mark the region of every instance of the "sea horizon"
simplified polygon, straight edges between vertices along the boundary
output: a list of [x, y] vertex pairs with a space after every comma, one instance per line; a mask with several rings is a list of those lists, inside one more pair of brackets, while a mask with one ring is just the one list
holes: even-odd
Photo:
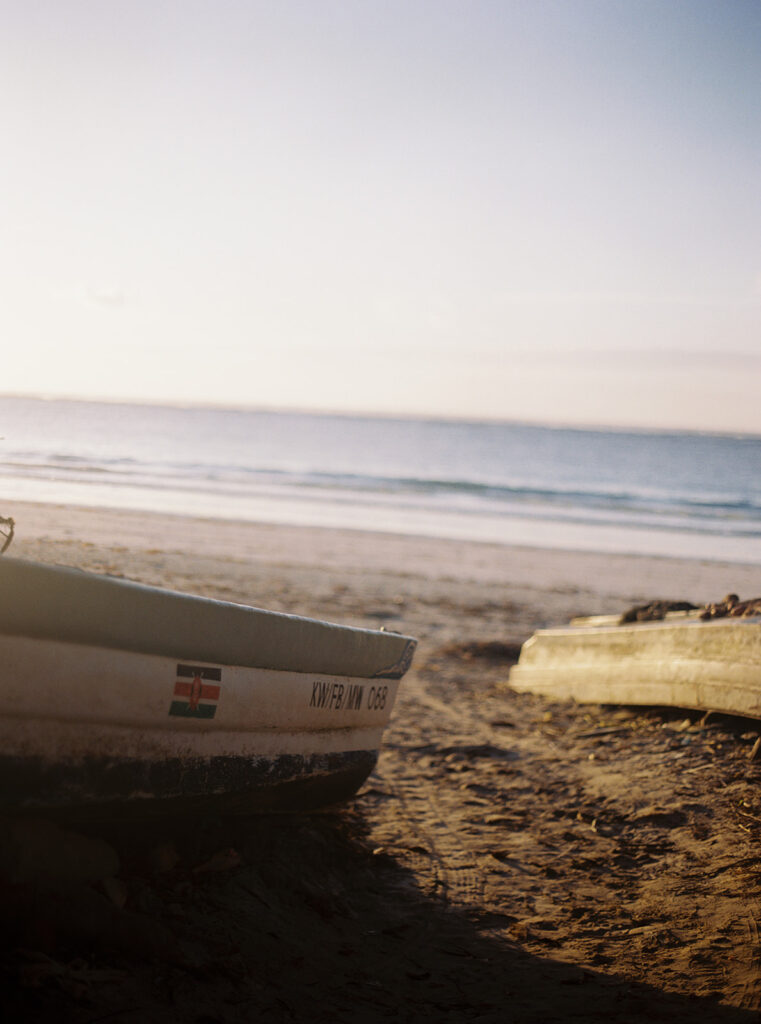
[[164, 409], [224, 411], [232, 412], [340, 418], [385, 421], [416, 422], [533, 427], [549, 430], [641, 435], [686, 435], [761, 440], [761, 432], [738, 430], [650, 425], [646, 426], [628, 423], [585, 422], [489, 416], [481, 416], [417, 412], [328, 408], [224, 402], [163, 398], [159, 399], [134, 397], [94, 396], [66, 394], [0, 391], [0, 400], [51, 402]]

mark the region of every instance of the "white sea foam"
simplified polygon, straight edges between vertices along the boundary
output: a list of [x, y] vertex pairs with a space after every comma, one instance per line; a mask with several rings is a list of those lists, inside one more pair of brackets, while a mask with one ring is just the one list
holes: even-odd
[[214, 517], [377, 530], [574, 549], [660, 554], [761, 563], [761, 439], [691, 434], [588, 431], [508, 424], [429, 421], [0, 398], [0, 513], [11, 514], [14, 499], [138, 509]]

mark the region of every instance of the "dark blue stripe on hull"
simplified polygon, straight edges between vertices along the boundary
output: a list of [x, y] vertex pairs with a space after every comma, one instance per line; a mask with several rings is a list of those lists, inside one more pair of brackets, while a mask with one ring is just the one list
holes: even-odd
[[211, 809], [224, 814], [310, 810], [351, 797], [375, 767], [378, 751], [354, 751], [317, 755], [281, 755], [274, 758], [254, 760], [242, 757], [215, 757], [208, 759], [167, 759], [159, 761], [99, 758], [52, 763], [39, 758], [0, 757], [0, 811], [59, 811], [73, 817], [133, 813], [141, 815]]

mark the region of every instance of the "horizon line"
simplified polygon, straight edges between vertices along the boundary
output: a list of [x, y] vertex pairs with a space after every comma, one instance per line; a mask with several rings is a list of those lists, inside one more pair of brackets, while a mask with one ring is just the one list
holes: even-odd
[[481, 425], [498, 425], [596, 433], [669, 434], [755, 439], [761, 440], [761, 432], [736, 429], [704, 428], [648, 425], [600, 423], [523, 419], [494, 416], [475, 416], [455, 413], [393, 412], [379, 410], [365, 411], [345, 409], [326, 409], [285, 406], [252, 405], [234, 402], [104, 396], [84, 396], [80, 395], [32, 392], [0, 392], [0, 399], [106, 405], [140, 406], [161, 409], [224, 411], [232, 412], [340, 418]]

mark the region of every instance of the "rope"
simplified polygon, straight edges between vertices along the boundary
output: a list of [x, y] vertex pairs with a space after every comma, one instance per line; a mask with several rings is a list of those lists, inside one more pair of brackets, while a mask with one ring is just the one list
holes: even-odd
[[2, 546], [0, 546], [0, 556], [6, 551], [12, 542], [14, 535], [15, 523], [13, 518], [0, 517], [0, 541], [2, 541]]

